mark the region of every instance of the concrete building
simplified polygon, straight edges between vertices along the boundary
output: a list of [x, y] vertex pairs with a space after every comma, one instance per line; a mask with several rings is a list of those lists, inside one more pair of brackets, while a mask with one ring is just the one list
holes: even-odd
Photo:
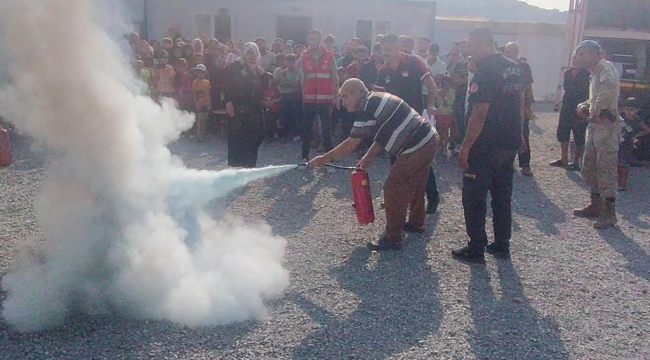
[[466, 18], [454, 18], [438, 17], [436, 21], [436, 34], [435, 41], [439, 43], [443, 53], [449, 49], [453, 41], [466, 38], [471, 30], [478, 27], [487, 27], [493, 31], [496, 42], [500, 45], [504, 45], [508, 42], [514, 41], [520, 44], [520, 56], [525, 57], [532, 68], [535, 82], [533, 89], [537, 100], [554, 101], [562, 68], [565, 64], [564, 53], [566, 45], [567, 26], [560, 24], [500, 22], [490, 21], [486, 19]]
[[222, 40], [243, 38], [247, 42], [261, 36], [271, 39], [278, 37], [289, 40], [304, 42], [307, 31], [313, 28], [321, 29], [325, 33], [332, 33], [337, 39], [337, 45], [341, 45], [343, 41], [356, 36], [369, 43], [376, 34], [394, 33], [415, 36], [434, 36], [436, 3], [432, 1], [402, 0], [185, 0], [127, 0], [133, 8], [144, 9], [144, 20], [134, 15], [134, 22], [139, 21], [145, 25], [149, 38], [160, 39], [179, 28], [181, 33], [187, 38], [205, 34]]

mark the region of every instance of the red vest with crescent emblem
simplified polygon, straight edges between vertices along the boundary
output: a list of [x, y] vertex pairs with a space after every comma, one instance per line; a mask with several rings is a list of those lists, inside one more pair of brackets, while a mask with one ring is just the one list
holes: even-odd
[[321, 46], [320, 50], [322, 54], [316, 63], [311, 55], [311, 49], [306, 50], [302, 55], [302, 72], [304, 77], [303, 96], [303, 102], [315, 104], [320, 103], [333, 103], [334, 96], [334, 86], [332, 76], [332, 70], [335, 59], [333, 53]]

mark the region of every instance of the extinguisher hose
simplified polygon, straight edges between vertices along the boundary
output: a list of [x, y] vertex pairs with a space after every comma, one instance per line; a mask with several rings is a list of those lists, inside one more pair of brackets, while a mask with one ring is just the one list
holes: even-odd
[[[332, 163], [328, 163], [324, 165], [331, 168], [332, 168], [344, 170], [354, 170], [357, 168], [353, 166], [352, 167], [346, 166], [336, 165]], [[306, 167], [309, 165], [306, 163], [301, 163], [303, 164], [298, 164], [298, 167]]]

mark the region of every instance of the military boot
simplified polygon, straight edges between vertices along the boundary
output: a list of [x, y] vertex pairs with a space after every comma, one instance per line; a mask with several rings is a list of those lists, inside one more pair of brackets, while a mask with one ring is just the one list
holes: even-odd
[[573, 215], [578, 217], [585, 218], [592, 218], [600, 216], [603, 202], [601, 197], [597, 194], [591, 193], [591, 204], [582, 209], [576, 209], [573, 211]]
[[606, 229], [616, 225], [617, 224], [617, 220], [615, 202], [615, 198], [606, 198], [603, 204], [603, 208], [600, 216], [593, 226], [596, 229]]

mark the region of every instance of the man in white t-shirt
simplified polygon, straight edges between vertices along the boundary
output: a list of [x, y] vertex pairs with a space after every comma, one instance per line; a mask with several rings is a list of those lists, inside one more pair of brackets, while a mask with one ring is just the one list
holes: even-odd
[[[440, 50], [438, 43], [431, 43], [428, 48], [428, 52], [425, 64], [434, 79], [435, 79], [436, 75], [443, 74], [443, 76], [446, 72], [447, 65], [442, 61], [438, 58]], [[428, 99], [428, 90], [426, 86], [424, 86], [422, 91], [423, 95], [423, 99]]]

